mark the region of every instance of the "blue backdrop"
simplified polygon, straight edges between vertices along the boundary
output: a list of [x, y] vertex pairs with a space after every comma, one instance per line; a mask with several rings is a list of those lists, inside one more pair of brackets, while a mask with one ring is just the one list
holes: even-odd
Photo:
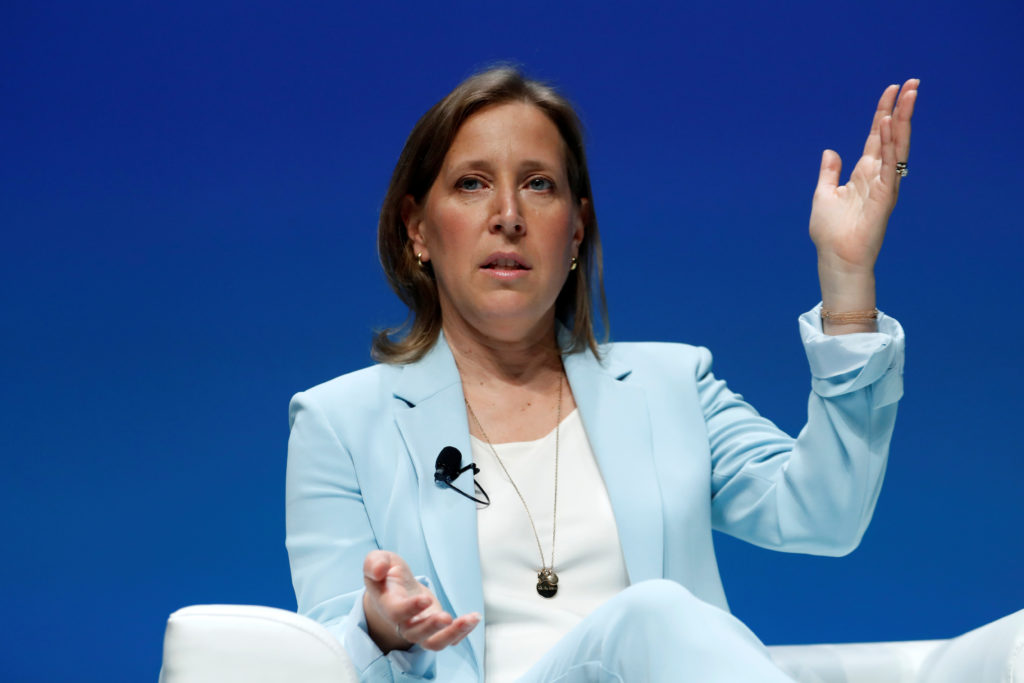
[[1024, 607], [1022, 581], [1021, 336], [1021, 133], [1024, 14], [1020, 2], [661, 3], [452, 3], [444, 4], [205, 2], [6, 3], [0, 34], [0, 321], [3, 537], [0, 679], [16, 681], [136, 681], [156, 678], [165, 616], [180, 606], [208, 601], [295, 607], [282, 538], [287, 399], [296, 391], [368, 363], [370, 330], [404, 317], [375, 265], [375, 218], [398, 151], [417, 116], [461, 79], [492, 60], [511, 59], [565, 89], [583, 111], [605, 248], [613, 338], [688, 341], [712, 348], [717, 372], [781, 427], [801, 427], [809, 384], [795, 317], [818, 301], [814, 251], [805, 227], [822, 148], [834, 147], [852, 167], [882, 88], [911, 76], [922, 77], [910, 168], [878, 267], [879, 305], [904, 323], [908, 337], [906, 384], [885, 487], [862, 547], [846, 559], [826, 559], [770, 553], [719, 537], [720, 563], [733, 610], [769, 644], [949, 637]]

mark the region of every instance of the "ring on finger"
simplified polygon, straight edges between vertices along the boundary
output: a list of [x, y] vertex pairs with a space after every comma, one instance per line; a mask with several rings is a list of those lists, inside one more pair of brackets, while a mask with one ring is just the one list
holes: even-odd
[[895, 166], [897, 174], [902, 178], [908, 176], [908, 169], [907, 162], [896, 162]]

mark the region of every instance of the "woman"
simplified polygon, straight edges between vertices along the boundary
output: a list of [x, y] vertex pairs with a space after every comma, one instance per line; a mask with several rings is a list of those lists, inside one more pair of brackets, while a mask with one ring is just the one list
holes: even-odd
[[822, 304], [800, 318], [813, 379], [807, 426], [795, 440], [764, 419], [711, 374], [708, 350], [678, 344], [596, 344], [590, 293], [600, 289], [601, 265], [596, 216], [578, 121], [570, 105], [554, 91], [509, 69], [493, 69], [466, 80], [418, 121], [399, 159], [379, 221], [380, 257], [392, 285], [411, 310], [410, 330], [398, 341], [381, 334], [374, 343], [377, 366], [346, 375], [293, 397], [287, 485], [287, 543], [300, 612], [319, 620], [340, 637], [365, 680], [602, 680], [785, 681], [755, 636], [728, 612], [713, 553], [712, 527], [768, 548], [841, 555], [855, 548], [871, 516], [882, 478], [901, 385], [903, 337], [899, 324], [876, 311], [873, 270], [906, 161], [918, 80], [887, 88], [880, 99], [865, 149], [847, 185], [839, 186], [840, 157], [824, 151], [809, 229], [818, 251]]

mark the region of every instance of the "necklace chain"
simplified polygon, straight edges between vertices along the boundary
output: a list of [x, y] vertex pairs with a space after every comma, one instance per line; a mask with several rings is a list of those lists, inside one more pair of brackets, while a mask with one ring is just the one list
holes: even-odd
[[464, 398], [469, 414], [480, 431], [494, 456], [512, 485], [522, 503], [530, 522], [536, 541], [542, 564], [541, 573], [550, 572], [549, 576], [554, 576], [557, 583], [557, 576], [553, 571], [554, 567], [555, 547], [557, 527], [558, 477], [559, 453], [559, 438], [562, 402], [562, 378], [560, 374], [559, 380], [555, 437], [555, 469], [551, 557], [551, 565], [546, 564], [536, 525], [523, 495], [508, 470], [472, 408], [467, 398]]

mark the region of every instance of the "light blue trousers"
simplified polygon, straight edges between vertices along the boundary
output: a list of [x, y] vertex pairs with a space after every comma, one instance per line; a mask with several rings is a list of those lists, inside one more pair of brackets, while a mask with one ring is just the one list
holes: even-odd
[[794, 683], [791, 679], [773, 664], [763, 644], [744, 624], [727, 612], [700, 600], [677, 582], [659, 579], [642, 582], [631, 586], [593, 612], [563, 638], [519, 680], [523, 683]]

